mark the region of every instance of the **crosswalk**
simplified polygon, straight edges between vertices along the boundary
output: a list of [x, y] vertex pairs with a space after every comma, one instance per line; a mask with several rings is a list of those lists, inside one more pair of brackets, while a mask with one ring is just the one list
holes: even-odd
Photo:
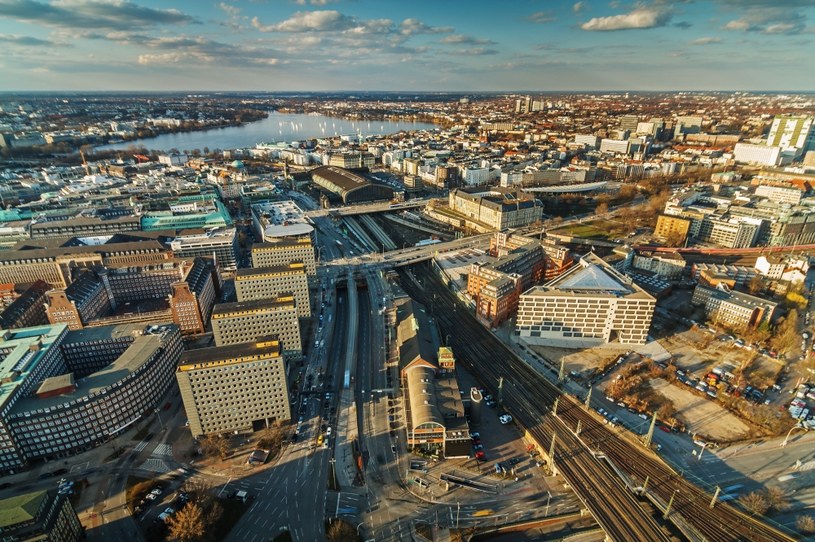
[[172, 446], [168, 444], [164, 443], [159, 443], [151, 454], [152, 457], [173, 457], [172, 450]]
[[134, 451], [138, 453], [145, 449], [148, 443], [147, 441], [141, 441], [134, 447]]
[[[165, 473], [171, 471], [172, 469], [165, 460], [173, 457], [171, 445], [164, 443], [159, 443], [151, 453], [150, 457], [142, 463], [141, 468], [150, 471], [158, 473]], [[146, 447], [148, 443], [142, 440], [135, 448], [138, 453]]]

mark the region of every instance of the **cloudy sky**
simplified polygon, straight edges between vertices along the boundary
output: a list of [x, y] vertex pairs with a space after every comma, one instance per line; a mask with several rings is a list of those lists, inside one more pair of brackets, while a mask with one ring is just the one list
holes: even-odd
[[451, 90], [698, 89], [815, 90], [815, 0], [652, 0], [634, 3], [615, 0], [560, 1], [556, 0], [191, 0], [0, 0], [0, 90]]

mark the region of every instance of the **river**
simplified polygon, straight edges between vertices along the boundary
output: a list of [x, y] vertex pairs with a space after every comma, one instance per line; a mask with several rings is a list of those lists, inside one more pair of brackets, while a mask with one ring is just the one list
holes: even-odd
[[133, 146], [143, 146], [149, 149], [163, 151], [174, 149], [181, 151], [203, 150], [206, 146], [209, 150], [224, 149], [250, 148], [261, 142], [288, 142], [316, 138], [356, 134], [365, 136], [374, 135], [393, 134], [403, 130], [436, 129], [436, 125], [422, 122], [373, 120], [354, 121], [318, 115], [271, 112], [267, 118], [259, 121], [236, 126], [189, 132], [165, 134], [153, 138], [141, 139], [101, 146], [97, 149], [127, 149]]

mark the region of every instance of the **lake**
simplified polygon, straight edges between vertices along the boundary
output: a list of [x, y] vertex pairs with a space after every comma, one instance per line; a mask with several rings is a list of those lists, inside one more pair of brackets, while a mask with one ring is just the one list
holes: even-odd
[[201, 131], [167, 134], [152, 138], [141, 139], [97, 147], [99, 149], [127, 149], [132, 146], [143, 146], [149, 149], [164, 151], [175, 149], [182, 151], [202, 150], [207, 146], [210, 150], [225, 149], [250, 148], [261, 142], [288, 142], [316, 138], [356, 134], [362, 134], [363, 136], [392, 134], [405, 130], [437, 129], [437, 125], [421, 122], [373, 120], [353, 121], [320, 115], [302, 114], [291, 114], [271, 112], [268, 118], [239, 126], [212, 129]]

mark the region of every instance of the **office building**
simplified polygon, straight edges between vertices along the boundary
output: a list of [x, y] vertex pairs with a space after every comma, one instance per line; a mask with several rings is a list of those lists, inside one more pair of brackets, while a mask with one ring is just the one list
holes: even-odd
[[701, 222], [697, 237], [699, 241], [727, 248], [748, 248], [754, 246], [758, 238], [762, 220], [745, 217], [736, 217], [728, 219], [711, 216], [706, 216]]
[[397, 344], [404, 412], [407, 428], [407, 445], [409, 449], [416, 449], [426, 453], [438, 454], [444, 457], [466, 457], [470, 455], [469, 428], [464, 413], [464, 407], [455, 374], [455, 359], [451, 348], [437, 346], [426, 311], [421, 305], [408, 298], [396, 300]]
[[373, 168], [375, 164], [375, 159], [374, 155], [368, 152], [343, 152], [341, 153], [331, 153], [328, 158], [327, 164], [331, 167], [348, 169]]
[[221, 280], [219, 270], [211, 258], [195, 258], [191, 260], [173, 260], [159, 264], [140, 267], [109, 268], [99, 267], [84, 271], [66, 288], [52, 290], [47, 293], [46, 314], [50, 323], [66, 323], [71, 330], [123, 323], [152, 323], [173, 322], [178, 324], [183, 334], [203, 334], [216, 297], [221, 290]]
[[539, 200], [520, 191], [501, 190], [478, 191], [458, 189], [450, 190], [449, 199], [449, 209], [454, 217], [459, 217], [465, 226], [480, 231], [501, 230], [526, 226], [540, 220], [542, 215], [543, 204]]
[[173, 372], [182, 350], [181, 335], [177, 326], [170, 324], [160, 326], [128, 325], [110, 326], [71, 331], [63, 323], [15, 330], [0, 331], [0, 349], [7, 353], [0, 363], [0, 372], [3, 376], [0, 395], [0, 473], [20, 471], [33, 459], [52, 460], [92, 448], [118, 435], [159, 404], [172, 381]]
[[229, 212], [222, 202], [216, 199], [214, 195], [207, 194], [190, 201], [183, 199], [161, 203], [161, 208], [145, 210], [141, 218], [141, 229], [146, 232], [167, 230], [172, 231], [178, 231], [194, 229], [201, 229], [205, 230], [231, 227], [233, 223]]
[[295, 261], [285, 265], [246, 269], [239, 269], [234, 280], [237, 298], [239, 302], [273, 298], [283, 294], [293, 295], [299, 317], [311, 317], [311, 311], [308, 288], [308, 282], [304, 263]]
[[717, 324], [737, 329], [753, 328], [765, 323], [772, 323], [777, 304], [767, 300], [741, 292], [731, 290], [724, 284], [720, 284], [714, 288], [701, 285], [696, 286], [691, 300], [692, 304], [703, 307], [707, 319]]
[[15, 329], [40, 325], [48, 323], [45, 308], [46, 293], [51, 289], [50, 285], [44, 281], [40, 280], [30, 286], [0, 313], [0, 329]]
[[778, 165], [781, 161], [781, 154], [782, 150], [780, 146], [772, 146], [743, 143], [736, 143], [733, 154], [736, 162], [772, 166]]
[[291, 238], [295, 239], [308, 238], [314, 244], [314, 228], [310, 221], [299, 207], [291, 200], [275, 202], [262, 202], [254, 204], [250, 207], [253, 225], [257, 240], [263, 242], [270, 242], [282, 238]]
[[109, 218], [76, 216], [66, 220], [57, 220], [32, 223], [30, 229], [31, 239], [37, 239], [55, 237], [86, 236], [108, 235], [123, 232], [141, 230], [140, 216], [118, 216]]
[[672, 241], [675, 246], [683, 246], [688, 238], [692, 221], [688, 219], [676, 216], [666, 215], [663, 214], [658, 217], [656, 226], [654, 232], [654, 236], [663, 241]]
[[183, 231], [168, 243], [175, 258], [215, 257], [220, 268], [224, 270], [232, 271], [237, 269], [238, 247], [238, 238], [236, 228], [218, 228], [206, 231]]
[[520, 297], [515, 330], [522, 340], [534, 344], [579, 348], [611, 343], [626, 344], [645, 344], [655, 307], [655, 299], [632, 281], [591, 252], [580, 259], [578, 263], [559, 277], [541, 286], [536, 286], [523, 293]]
[[288, 361], [302, 359], [302, 347], [297, 309], [293, 295], [282, 294], [273, 298], [231, 303], [215, 304], [211, 319], [212, 331], [217, 346], [249, 342], [266, 335], [274, 335], [281, 341], [283, 357]]
[[176, 376], [193, 437], [237, 431], [258, 431], [277, 421], [290, 420], [290, 409], [285, 367], [280, 342], [274, 338], [266, 337], [249, 342], [187, 351], [183, 354], [176, 372]]
[[619, 154], [629, 154], [631, 151], [631, 142], [627, 139], [621, 139], [619, 140], [603, 138], [600, 142], [600, 146], [599, 148], [600, 152]]
[[793, 150], [800, 154], [808, 151], [815, 150], [815, 117], [809, 116], [776, 116], [771, 126], [767, 140], [767, 146], [776, 146], [786, 150]]
[[793, 186], [787, 186], [771, 184], [761, 184], [755, 188], [755, 196], [762, 197], [774, 202], [781, 203], [787, 203], [791, 205], [797, 205], [801, 203], [804, 192], [801, 188]]
[[252, 263], [253, 268], [287, 265], [294, 261], [300, 261], [304, 264], [306, 274], [313, 277], [316, 273], [315, 250], [310, 238], [305, 237], [300, 239], [286, 238], [276, 239], [270, 242], [253, 244], [251, 251]]
[[71, 503], [68, 495], [60, 495], [56, 489], [27, 492], [17, 496], [0, 499], [0, 534], [4, 542], [77, 542], [85, 538], [85, 531]]

